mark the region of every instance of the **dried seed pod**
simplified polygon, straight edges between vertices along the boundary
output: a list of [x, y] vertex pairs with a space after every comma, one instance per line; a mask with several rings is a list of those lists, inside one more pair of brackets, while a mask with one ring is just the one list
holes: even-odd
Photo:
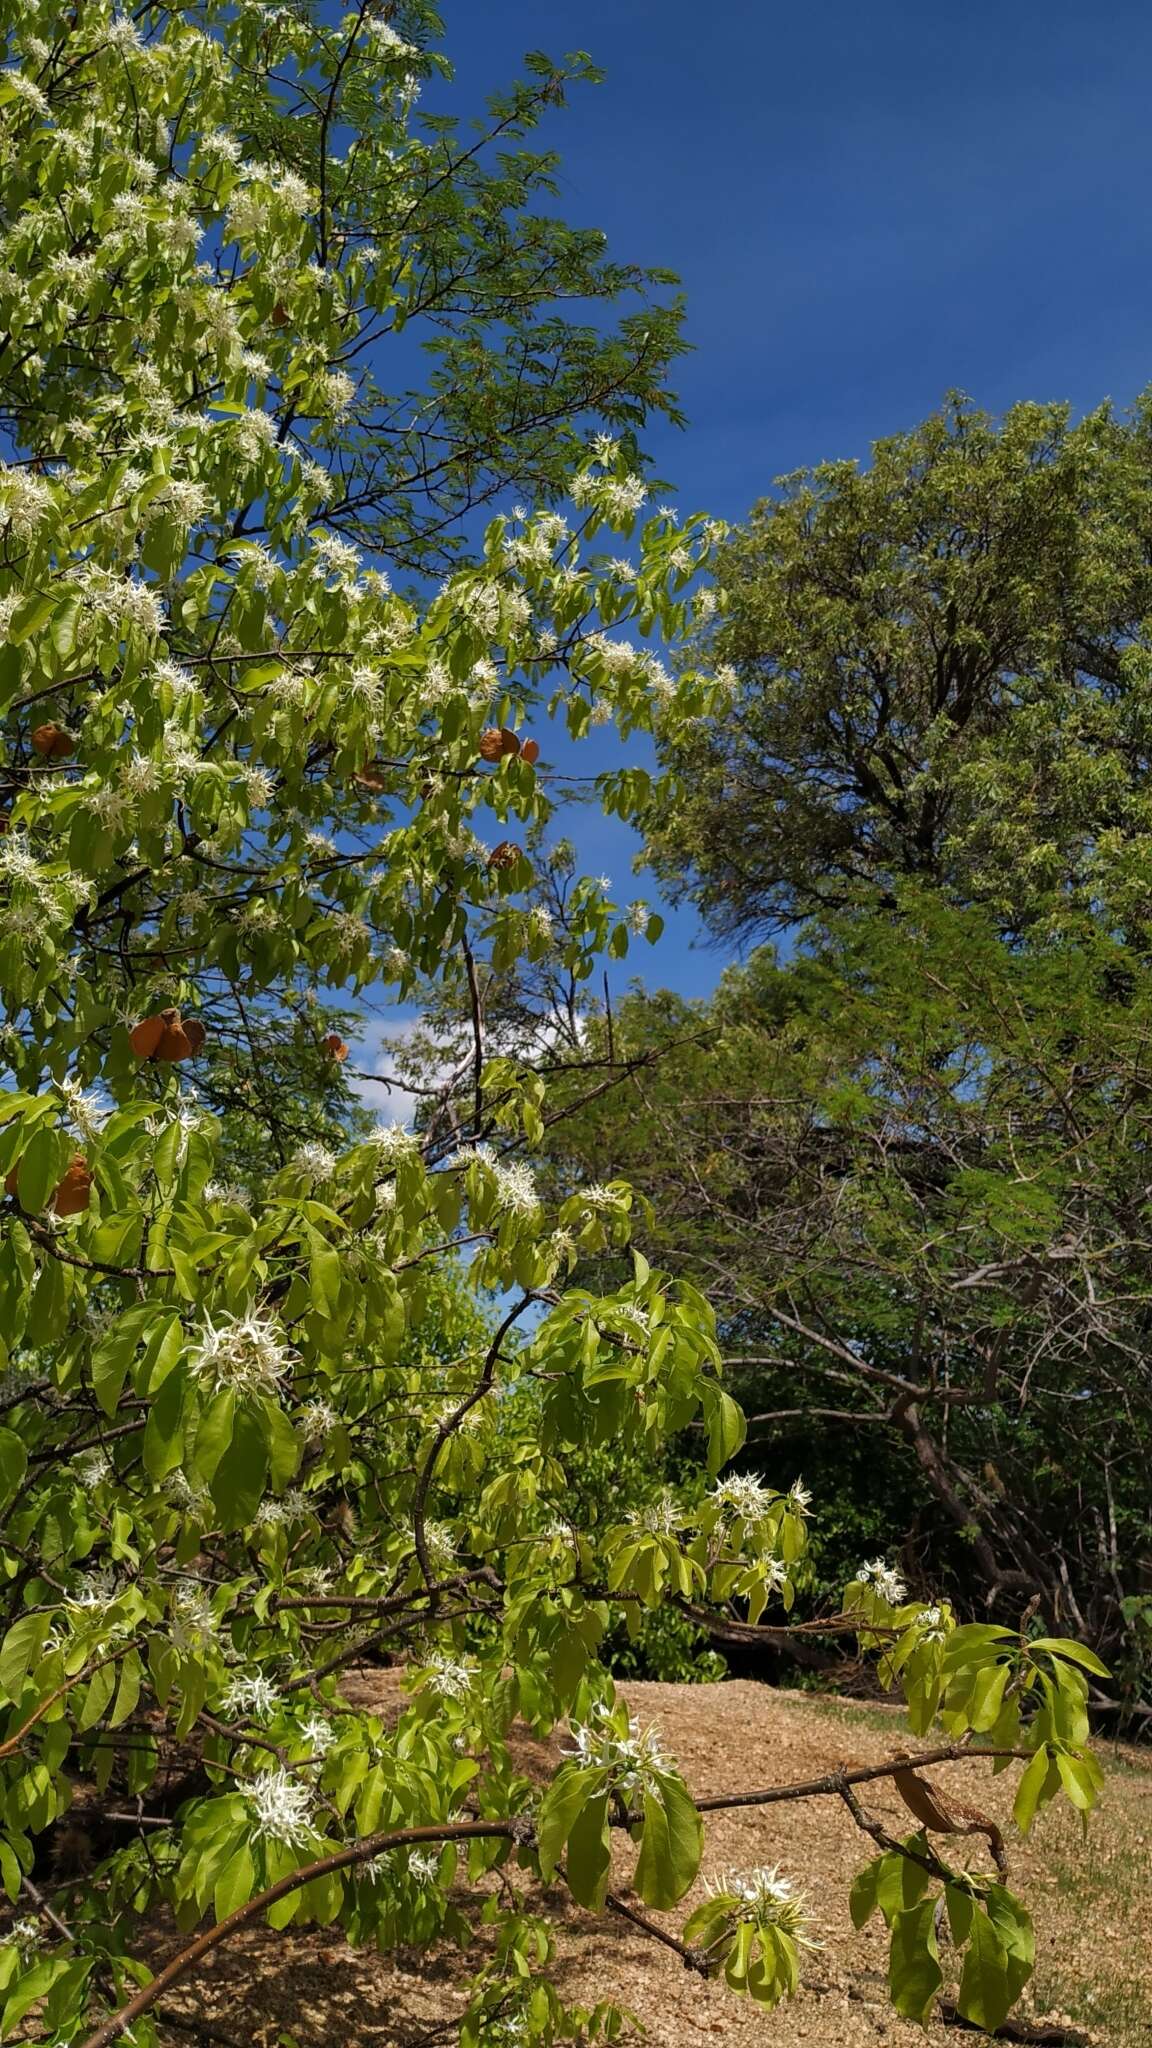
[[522, 850], [515, 842], [502, 841], [492, 848], [487, 859], [487, 866], [495, 871], [511, 868], [521, 858]]
[[49, 721], [38, 726], [31, 731], [30, 739], [33, 750], [41, 758], [55, 760], [67, 758], [75, 751], [75, 741], [72, 735], [56, 723]]
[[82, 1155], [74, 1155], [52, 1198], [52, 1208], [58, 1216], [67, 1216], [84, 1212], [88, 1206], [88, 1200], [93, 1178], [90, 1168]]
[[332, 1060], [338, 1063], [344, 1062], [348, 1058], [349, 1048], [346, 1042], [336, 1033], [328, 1033], [322, 1041], [324, 1049]]
[[522, 760], [533, 766], [539, 758], [540, 750], [539, 743], [532, 738], [523, 743], [520, 751]]
[[376, 793], [384, 791], [388, 786], [389, 778], [387, 772], [381, 765], [371, 762], [367, 762], [354, 772], [352, 780], [362, 787]]
[[192, 1057], [203, 1045], [206, 1034], [204, 1025], [197, 1020], [184, 1021], [178, 1008], [172, 1007], [143, 1020], [130, 1032], [130, 1046], [138, 1058], [174, 1063]]
[[496, 762], [502, 759], [519, 754], [522, 746], [518, 737], [511, 729], [502, 727], [490, 727], [482, 733], [479, 744], [480, 758], [490, 762]]

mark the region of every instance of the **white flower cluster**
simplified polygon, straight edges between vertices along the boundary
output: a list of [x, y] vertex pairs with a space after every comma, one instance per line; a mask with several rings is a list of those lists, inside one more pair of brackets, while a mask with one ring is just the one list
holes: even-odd
[[452, 1540], [452, 1531], [444, 1524], [429, 1520], [424, 1525], [424, 1537], [429, 1560], [436, 1571], [442, 1573], [450, 1571], [456, 1563], [456, 1556]]
[[923, 1643], [937, 1643], [946, 1641], [950, 1631], [948, 1621], [939, 1605], [930, 1605], [922, 1610], [914, 1619], [914, 1625]]
[[319, 1715], [313, 1715], [302, 1724], [300, 1732], [302, 1739], [307, 1741], [316, 1757], [321, 1758], [326, 1755], [336, 1741], [336, 1733], [329, 1721]]
[[772, 1489], [766, 1488], [755, 1474], [734, 1474], [719, 1482], [712, 1490], [712, 1499], [735, 1519], [750, 1521], [761, 1519], [776, 1503], [778, 1496]]
[[569, 494], [577, 506], [592, 505], [612, 518], [624, 521], [634, 516], [647, 500], [649, 490], [638, 475], [629, 475], [622, 478], [593, 476], [589, 471], [574, 476], [569, 487]]
[[[586, 1207], [599, 1212], [619, 1212], [622, 1207], [622, 1197], [608, 1187], [598, 1183], [585, 1185], [578, 1191], [580, 1199]], [[603, 878], [606, 886], [610, 886], [607, 882], [607, 878]]]
[[305, 1518], [311, 1511], [311, 1504], [306, 1493], [299, 1489], [290, 1489], [281, 1497], [269, 1497], [260, 1504], [255, 1517], [255, 1527], [273, 1527], [289, 1525]]
[[47, 481], [29, 470], [0, 463], [0, 525], [7, 524], [17, 539], [29, 538], [54, 508], [53, 493]]
[[608, 1708], [601, 1703], [593, 1708], [588, 1723], [573, 1723], [570, 1730], [575, 1746], [569, 1754], [583, 1767], [607, 1768], [612, 1772], [615, 1789], [625, 1798], [630, 1798], [651, 1787], [655, 1775], [670, 1770], [671, 1764], [653, 1727], [642, 1729], [637, 1719], [629, 1717], [627, 1734], [620, 1733]]
[[804, 1895], [796, 1893], [793, 1881], [781, 1874], [778, 1866], [761, 1866], [744, 1873], [728, 1871], [704, 1882], [709, 1896], [731, 1903], [736, 1910], [736, 1917], [749, 1919], [761, 1926], [774, 1926], [806, 1946], [815, 1946], [805, 1935], [810, 1924]]
[[297, 1781], [284, 1768], [277, 1768], [257, 1777], [244, 1787], [244, 1795], [254, 1809], [257, 1835], [294, 1847], [304, 1846], [313, 1837], [312, 1796], [309, 1785]]
[[7, 1937], [8, 1941], [15, 1944], [25, 1958], [39, 1946], [42, 1937], [38, 1920], [27, 1915], [14, 1921]]
[[672, 1535], [682, 1526], [683, 1518], [682, 1510], [673, 1496], [666, 1489], [659, 1497], [640, 1508], [631, 1510], [627, 1517], [628, 1523], [648, 1533], [663, 1535]]
[[179, 1585], [174, 1598], [171, 1631], [173, 1643], [178, 1647], [187, 1651], [203, 1650], [215, 1637], [217, 1625], [209, 1592], [192, 1578]]
[[300, 1432], [305, 1442], [311, 1445], [323, 1444], [337, 1424], [338, 1418], [335, 1408], [328, 1401], [316, 1397], [305, 1405], [297, 1419]]
[[252, 1311], [242, 1317], [231, 1317], [216, 1326], [207, 1317], [200, 1340], [191, 1355], [191, 1369], [195, 1377], [215, 1390], [230, 1388], [238, 1392], [275, 1392], [290, 1363], [290, 1354], [277, 1327], [271, 1321]]
[[157, 638], [165, 626], [165, 610], [159, 591], [132, 578], [118, 575], [94, 562], [88, 561], [81, 564], [74, 577], [85, 604], [96, 620], [118, 633], [138, 632], [151, 640]]
[[305, 1177], [313, 1185], [325, 1183], [331, 1180], [336, 1171], [338, 1163], [336, 1155], [327, 1147], [316, 1141], [309, 1141], [298, 1148], [289, 1162], [292, 1169]]
[[270, 1679], [262, 1671], [252, 1674], [238, 1674], [231, 1681], [221, 1701], [223, 1711], [227, 1716], [268, 1720], [277, 1712], [281, 1704], [281, 1695]]
[[427, 1684], [430, 1690], [442, 1698], [453, 1700], [465, 1700], [471, 1695], [476, 1673], [468, 1663], [453, 1659], [440, 1652], [435, 1652], [427, 1660]]
[[463, 1148], [454, 1157], [451, 1163], [455, 1168], [479, 1164], [491, 1179], [496, 1199], [500, 1206], [515, 1214], [532, 1215], [538, 1211], [540, 1204], [532, 1171], [524, 1162], [499, 1160], [487, 1144], [480, 1144], [474, 1147]]
[[77, 1477], [85, 1489], [92, 1489], [110, 1479], [114, 1470], [112, 1461], [107, 1452], [94, 1448], [79, 1455], [74, 1461]]
[[81, 1580], [77, 1587], [65, 1596], [68, 1605], [91, 1614], [103, 1614], [111, 1607], [126, 1588], [110, 1567], [99, 1567]]
[[877, 1558], [860, 1565], [855, 1576], [860, 1583], [872, 1585], [876, 1593], [891, 1606], [898, 1607], [906, 1599], [907, 1589], [904, 1583], [882, 1558]]

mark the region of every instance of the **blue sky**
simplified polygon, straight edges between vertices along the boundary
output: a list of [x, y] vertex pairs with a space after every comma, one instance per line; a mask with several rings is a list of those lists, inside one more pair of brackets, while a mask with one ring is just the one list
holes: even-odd
[[[447, 48], [457, 67], [456, 105], [471, 105], [516, 72], [523, 50], [586, 48], [609, 75], [601, 88], [580, 90], [544, 131], [563, 156], [560, 208], [571, 221], [605, 228], [617, 256], [676, 268], [685, 282], [692, 353], [677, 380], [691, 421], [686, 433], [656, 429], [649, 442], [681, 506], [739, 519], [780, 472], [828, 457], [865, 456], [874, 437], [915, 423], [953, 386], [994, 410], [1022, 398], [1128, 402], [1152, 375], [1152, 130], [1148, 118], [1152, 12], [1127, 0], [1000, 4], [971, 0], [963, 11], [900, 0], [820, 0], [806, 6], [688, 5], [686, 0], [485, 0], [484, 6], [446, 3]], [[681, 915], [655, 952], [632, 956], [644, 976], [699, 993], [714, 984], [723, 956], [691, 946], [693, 920]], [[584, 818], [580, 828], [585, 866], [610, 870], [623, 895], [635, 893], [623, 834]]]

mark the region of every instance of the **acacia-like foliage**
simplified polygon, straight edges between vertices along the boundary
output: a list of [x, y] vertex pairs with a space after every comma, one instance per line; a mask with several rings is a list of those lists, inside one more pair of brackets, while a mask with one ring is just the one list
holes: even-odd
[[[624, 1094], [588, 1102], [550, 1136], [558, 1186], [578, 1181], [592, 1163], [628, 1179], [646, 1202], [639, 1239], [648, 1256], [708, 1289], [755, 1442], [796, 1459], [841, 1499], [848, 1534], [874, 1504], [928, 1577], [996, 1610], [1039, 1595], [1049, 1623], [1086, 1636], [1146, 1701], [1152, 1391], [1146, 1360], [1150, 1289], [1147, 1206], [1149, 981], [1147, 963], [1111, 938], [1009, 948], [985, 915], [905, 892], [899, 916], [846, 920], [781, 964], [767, 948], [728, 973], [709, 1004], [633, 992], [612, 1018], [616, 1056], [631, 1068]], [[605, 1039], [603, 1017], [590, 1025], [592, 1043]]]
[[1102, 408], [1073, 425], [1067, 407], [1018, 404], [998, 422], [958, 399], [914, 430], [877, 442], [868, 466], [836, 461], [785, 479], [726, 545], [719, 570], [723, 598], [705, 632], [710, 656], [726, 673], [730, 696], [719, 715], [662, 742], [665, 777], [647, 813], [654, 863], [674, 890], [690, 891], [717, 932], [747, 936], [838, 910], [891, 906], [902, 884], [939, 887], [955, 902], [982, 904], [1014, 934], [1071, 914], [1097, 918], [1103, 901], [1119, 927], [1134, 935], [1147, 930], [1149, 816], [1149, 616], [1152, 597], [1152, 415], [1146, 398], [1128, 418]]
[[[2, 1419], [0, 1430], [0, 1829], [2, 2025], [57, 2044], [152, 2040], [165, 1992], [247, 1921], [338, 1923], [352, 1941], [395, 1945], [460, 1932], [472, 1899], [502, 1933], [460, 2027], [464, 2044], [617, 2035], [616, 2010], [570, 2011], [548, 1981], [549, 1925], [527, 1909], [524, 1885], [560, 1877], [586, 1906], [622, 1910], [693, 1965], [770, 2004], [795, 1987], [805, 1917], [788, 1887], [766, 1873], [720, 1880], [681, 1938], [609, 1889], [611, 1836], [634, 1842], [630, 1881], [648, 1908], [672, 1910], [697, 1876], [703, 1817], [655, 1733], [631, 1726], [598, 1652], [610, 1622], [663, 1601], [755, 1626], [770, 1604], [790, 1610], [808, 1497], [718, 1475], [743, 1437], [704, 1298], [635, 1257], [626, 1283], [601, 1296], [565, 1285], [574, 1260], [629, 1238], [631, 1191], [593, 1181], [548, 1206], [526, 1158], [553, 1113], [540, 1066], [491, 1046], [475, 1002], [464, 1112], [283, 1144], [292, 1124], [262, 1101], [292, 1034], [320, 1074], [347, 1066], [332, 1000], [558, 951], [577, 981], [631, 936], [599, 883], [572, 882], [560, 933], [524, 897], [548, 797], [525, 723], [544, 699], [578, 736], [594, 717], [670, 731], [716, 705], [707, 677], [670, 678], [627, 634], [684, 636], [688, 586], [717, 539], [707, 522], [639, 517], [647, 492], [627, 446], [603, 433], [572, 443], [582, 411], [629, 419], [658, 397], [667, 333], [655, 313], [631, 342], [534, 323], [545, 295], [622, 283], [581, 240], [519, 214], [535, 174], [505, 158], [490, 186], [442, 126], [412, 127], [428, 15], [251, 8], [123, 15], [88, 4], [10, 9], [0, 92], [4, 464], [0, 471], [0, 669], [5, 795], [0, 850]], [[942, 1714], [946, 1740], [919, 1755], [1024, 1758], [1019, 1823], [1061, 1787], [1082, 1808], [1096, 1795], [1084, 1706], [1091, 1652], [1025, 1631], [960, 1628], [873, 1561], [820, 1626], [856, 1633], [905, 1692], [921, 1737]], [[1002, 1885], [928, 1844], [942, 1809], [901, 1846], [866, 1816], [854, 1785], [913, 1769], [906, 1761], [826, 1782], [883, 1852], [861, 1895], [890, 1918], [895, 2003], [921, 2015], [941, 1978], [929, 1889], [948, 1898], [965, 2010], [982, 2021], [1008, 2006], [1032, 1965], [1029, 1915]], [[712, 1485], [603, 1527], [573, 1521], [569, 1478], [589, 1444], [652, 1445], [698, 1418], [708, 1434]], [[515, 474], [518, 448], [529, 483], [554, 494], [568, 454], [567, 508], [504, 514], [435, 593], [394, 592], [383, 557], [426, 566], [457, 513]], [[370, 359], [379, 332], [439, 306], [447, 323], [427, 405], [382, 401]], [[348, 1704], [342, 1674], [379, 1651], [404, 1659], [409, 1697], [394, 1726]], [[517, 1715], [541, 1731], [568, 1717], [574, 1746], [541, 1798], [514, 1766], [507, 1736]], [[186, 1940], [157, 1976], [140, 1957], [140, 1921], [165, 1904]], [[51, 1874], [63, 1819], [76, 1806], [90, 1843], [81, 1875]], [[540, 63], [500, 119], [512, 132], [563, 78]], [[631, 816], [645, 783], [630, 770], [604, 779], [603, 800]], [[596, 550], [599, 528], [635, 538], [629, 566]]]

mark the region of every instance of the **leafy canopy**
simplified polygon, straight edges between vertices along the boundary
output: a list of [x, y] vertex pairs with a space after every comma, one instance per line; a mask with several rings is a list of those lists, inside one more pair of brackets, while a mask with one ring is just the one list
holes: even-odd
[[837, 461], [786, 479], [727, 543], [720, 566], [721, 599], [705, 638], [729, 685], [723, 709], [685, 734], [669, 730], [661, 746], [666, 775], [646, 814], [654, 864], [673, 889], [691, 892], [718, 933], [747, 935], [841, 908], [891, 906], [903, 882], [942, 888], [954, 902], [983, 904], [1011, 932], [1054, 917], [1107, 915], [1120, 930], [1144, 928], [1149, 879], [1149, 616], [1152, 610], [1152, 413], [1145, 399], [1127, 419], [1102, 408], [1073, 426], [1067, 407], [1019, 404], [997, 422], [958, 399], [913, 431], [878, 442], [868, 467]]

